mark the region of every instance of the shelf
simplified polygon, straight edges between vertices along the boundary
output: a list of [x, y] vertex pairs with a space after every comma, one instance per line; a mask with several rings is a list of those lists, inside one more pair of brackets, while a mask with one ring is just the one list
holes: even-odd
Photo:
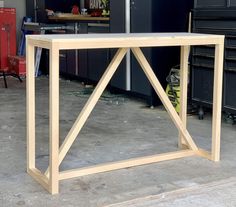
[[214, 55], [205, 54], [201, 53], [203, 54], [197, 53], [193, 54], [194, 57], [196, 57], [209, 58], [214, 59]]
[[203, 69], [210, 69], [214, 70], [214, 66], [213, 65], [201, 64], [192, 63], [193, 68], [194, 67], [197, 67]]

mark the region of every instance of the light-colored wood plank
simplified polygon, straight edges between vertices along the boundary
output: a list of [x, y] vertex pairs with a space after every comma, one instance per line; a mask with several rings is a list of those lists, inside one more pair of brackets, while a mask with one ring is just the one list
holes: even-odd
[[29, 44], [35, 47], [38, 47], [47, 49], [51, 49], [51, 43], [52, 45], [51, 41], [47, 41], [41, 40], [34, 41], [33, 39], [28, 36], [30, 35], [27, 35], [28, 43]]
[[[183, 125], [186, 131], [187, 123], [187, 102], [188, 76], [188, 60], [189, 56], [190, 48], [189, 46], [181, 46], [181, 51], [180, 70], [180, 109], [179, 116], [182, 121]], [[183, 149], [183, 145], [186, 145], [186, 143], [180, 131], [179, 134], [179, 139], [178, 144], [179, 148]]]
[[26, 51], [26, 68], [27, 72], [26, 87], [26, 108], [27, 118], [26, 116], [27, 124], [27, 152], [27, 170], [34, 168], [35, 168], [35, 80], [34, 76], [35, 72], [34, 68], [34, 55], [35, 49], [32, 45], [28, 44], [28, 37], [26, 40], [26, 46], [27, 44]]
[[47, 47], [53, 42], [53, 44], [60, 44], [60, 49], [75, 49], [110, 48], [120, 48], [143, 47], [170, 46], [200, 45], [218, 44], [222, 37], [221, 35], [217, 35], [185, 33], [144, 33], [146, 34], [138, 33], [132, 33], [128, 34], [77, 34], [55, 35], [29, 35], [30, 40], [32, 40], [34, 45], [40, 47], [44, 46]]
[[49, 177], [50, 191], [53, 195], [54, 194], [58, 193], [59, 189], [59, 51], [57, 46], [53, 46], [51, 50], [50, 51], [50, 60], [49, 87], [50, 91], [49, 92], [49, 136], [50, 139], [49, 142], [49, 149], [50, 153], [49, 160]]
[[207, 159], [212, 160], [212, 155], [207, 151], [203, 149], [200, 149], [200, 147], [197, 153], [198, 155], [202, 157]]
[[189, 150], [183, 150], [181, 151], [172, 152], [156, 155], [148, 156], [125, 160], [103, 164], [97, 165], [90, 167], [66, 171], [60, 173], [60, 180], [62, 180], [76, 177], [81, 176], [110, 171], [121, 169], [148, 164], [155, 163], [163, 161], [177, 159], [196, 155], [195, 151]]
[[[83, 108], [75, 122], [65, 139], [60, 148], [59, 160], [59, 164], [62, 162], [68, 151], [72, 145], [78, 134], [82, 128], [89, 116], [96, 104], [105, 89], [111, 78], [115, 72], [126, 53], [128, 49], [119, 49], [111, 62], [94, 90], [92, 94]], [[48, 171], [46, 171], [46, 176], [48, 173]]]
[[221, 44], [216, 45], [215, 48], [215, 59], [214, 78], [214, 82], [213, 103], [213, 108], [212, 129], [212, 157], [213, 161], [219, 161], [220, 159], [220, 147], [221, 127], [221, 118], [222, 98], [222, 92], [223, 72], [223, 63], [224, 45], [224, 41], [222, 41]]
[[186, 143], [185, 141], [185, 144], [182, 143], [181, 149], [184, 150], [189, 149], [189, 147]]
[[50, 192], [49, 183], [49, 181], [45, 175], [41, 173], [38, 169], [34, 168], [28, 170], [28, 174], [32, 176], [34, 180], [35, 180], [40, 184], [49, 192]]
[[185, 128], [180, 118], [165, 92], [155, 74], [152, 69], [150, 65], [143, 54], [140, 48], [132, 48], [131, 50], [139, 63], [150, 82], [157, 94], [161, 100], [166, 109], [175, 125], [179, 131], [180, 131], [189, 147], [193, 150], [198, 150], [197, 146], [196, 145], [188, 132]]

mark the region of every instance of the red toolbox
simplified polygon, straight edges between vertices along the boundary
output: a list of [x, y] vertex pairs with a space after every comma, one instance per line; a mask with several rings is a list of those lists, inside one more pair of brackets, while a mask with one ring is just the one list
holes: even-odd
[[16, 55], [16, 9], [14, 8], [0, 8], [0, 69], [4, 69], [8, 67], [8, 59], [7, 59], [9, 55]]
[[9, 72], [15, 74], [19, 75], [20, 76], [25, 76], [26, 74], [26, 61], [25, 57], [21, 56], [9, 56], [8, 59], [8, 64]]

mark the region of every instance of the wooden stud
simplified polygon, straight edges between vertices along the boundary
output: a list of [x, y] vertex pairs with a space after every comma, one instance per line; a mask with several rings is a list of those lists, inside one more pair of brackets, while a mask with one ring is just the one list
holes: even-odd
[[219, 161], [220, 159], [220, 146], [221, 126], [221, 117], [222, 97], [222, 92], [223, 72], [223, 63], [224, 45], [224, 41], [221, 42], [223, 43], [215, 45], [215, 58], [214, 77], [214, 81], [213, 102], [213, 106], [212, 127], [212, 160], [215, 161]]
[[29, 169], [28, 172], [33, 178], [35, 180], [40, 184], [49, 192], [51, 192], [49, 185], [49, 181], [48, 178], [37, 169], [35, 168], [31, 168], [33, 169]]
[[59, 189], [59, 50], [57, 46], [53, 45], [50, 51], [50, 71], [49, 75], [50, 79], [50, 85], [49, 83], [50, 88], [49, 95], [49, 114], [50, 112], [49, 121], [49, 136], [50, 140], [49, 147], [50, 154], [49, 159], [49, 177], [50, 191], [53, 195], [54, 194], [58, 193]]
[[35, 72], [34, 68], [34, 60], [35, 48], [31, 44], [27, 44], [28, 42], [28, 38], [26, 38], [26, 66], [27, 70], [26, 89], [26, 99], [27, 107], [26, 105], [27, 115], [26, 119], [27, 121], [27, 170], [35, 168], [35, 80], [34, 76]]
[[125, 160], [103, 164], [97, 165], [91, 167], [87, 167], [79, 169], [65, 171], [60, 173], [60, 180], [72, 178], [80, 176], [88, 175], [92, 174], [105, 172], [110, 171], [127, 168], [128, 167], [140, 166], [141, 165], [154, 163], [169, 160], [177, 159], [196, 155], [195, 151], [189, 150], [181, 150], [183, 151], [172, 152], [155, 155]]
[[[180, 70], [180, 109], [179, 116], [182, 121], [183, 125], [186, 131], [187, 123], [187, 98], [188, 80], [188, 59], [190, 50], [190, 46], [181, 46], [181, 51]], [[182, 149], [187, 145], [180, 131], [179, 133], [179, 138], [178, 145], [180, 149]]]
[[210, 153], [207, 151], [199, 148], [199, 149], [197, 153], [198, 155], [202, 157], [207, 159], [212, 160], [212, 156], [211, 153]]
[[150, 82], [157, 94], [161, 100], [166, 109], [175, 125], [180, 131], [189, 147], [193, 150], [197, 151], [198, 149], [187, 130], [185, 128], [182, 122], [165, 92], [156, 76], [148, 62], [142, 52], [140, 48], [133, 48], [131, 49], [133, 53], [143, 70]]

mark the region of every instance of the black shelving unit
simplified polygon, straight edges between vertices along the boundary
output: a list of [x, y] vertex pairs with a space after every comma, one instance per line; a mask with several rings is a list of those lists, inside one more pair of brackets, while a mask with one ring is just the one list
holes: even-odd
[[[198, 1], [195, 2], [195, 8], [193, 11], [193, 18], [192, 31], [198, 33], [220, 34], [225, 35], [226, 39], [225, 40], [224, 73], [223, 98], [223, 111], [236, 114], [236, 6], [236, 1], [217, 1], [217, 6], [211, 1]], [[191, 63], [191, 75], [192, 97], [192, 102], [199, 107], [199, 118], [203, 119], [202, 107], [207, 107], [211, 109], [213, 97], [213, 86], [214, 64], [214, 47], [210, 46], [198, 46], [192, 48]]]

